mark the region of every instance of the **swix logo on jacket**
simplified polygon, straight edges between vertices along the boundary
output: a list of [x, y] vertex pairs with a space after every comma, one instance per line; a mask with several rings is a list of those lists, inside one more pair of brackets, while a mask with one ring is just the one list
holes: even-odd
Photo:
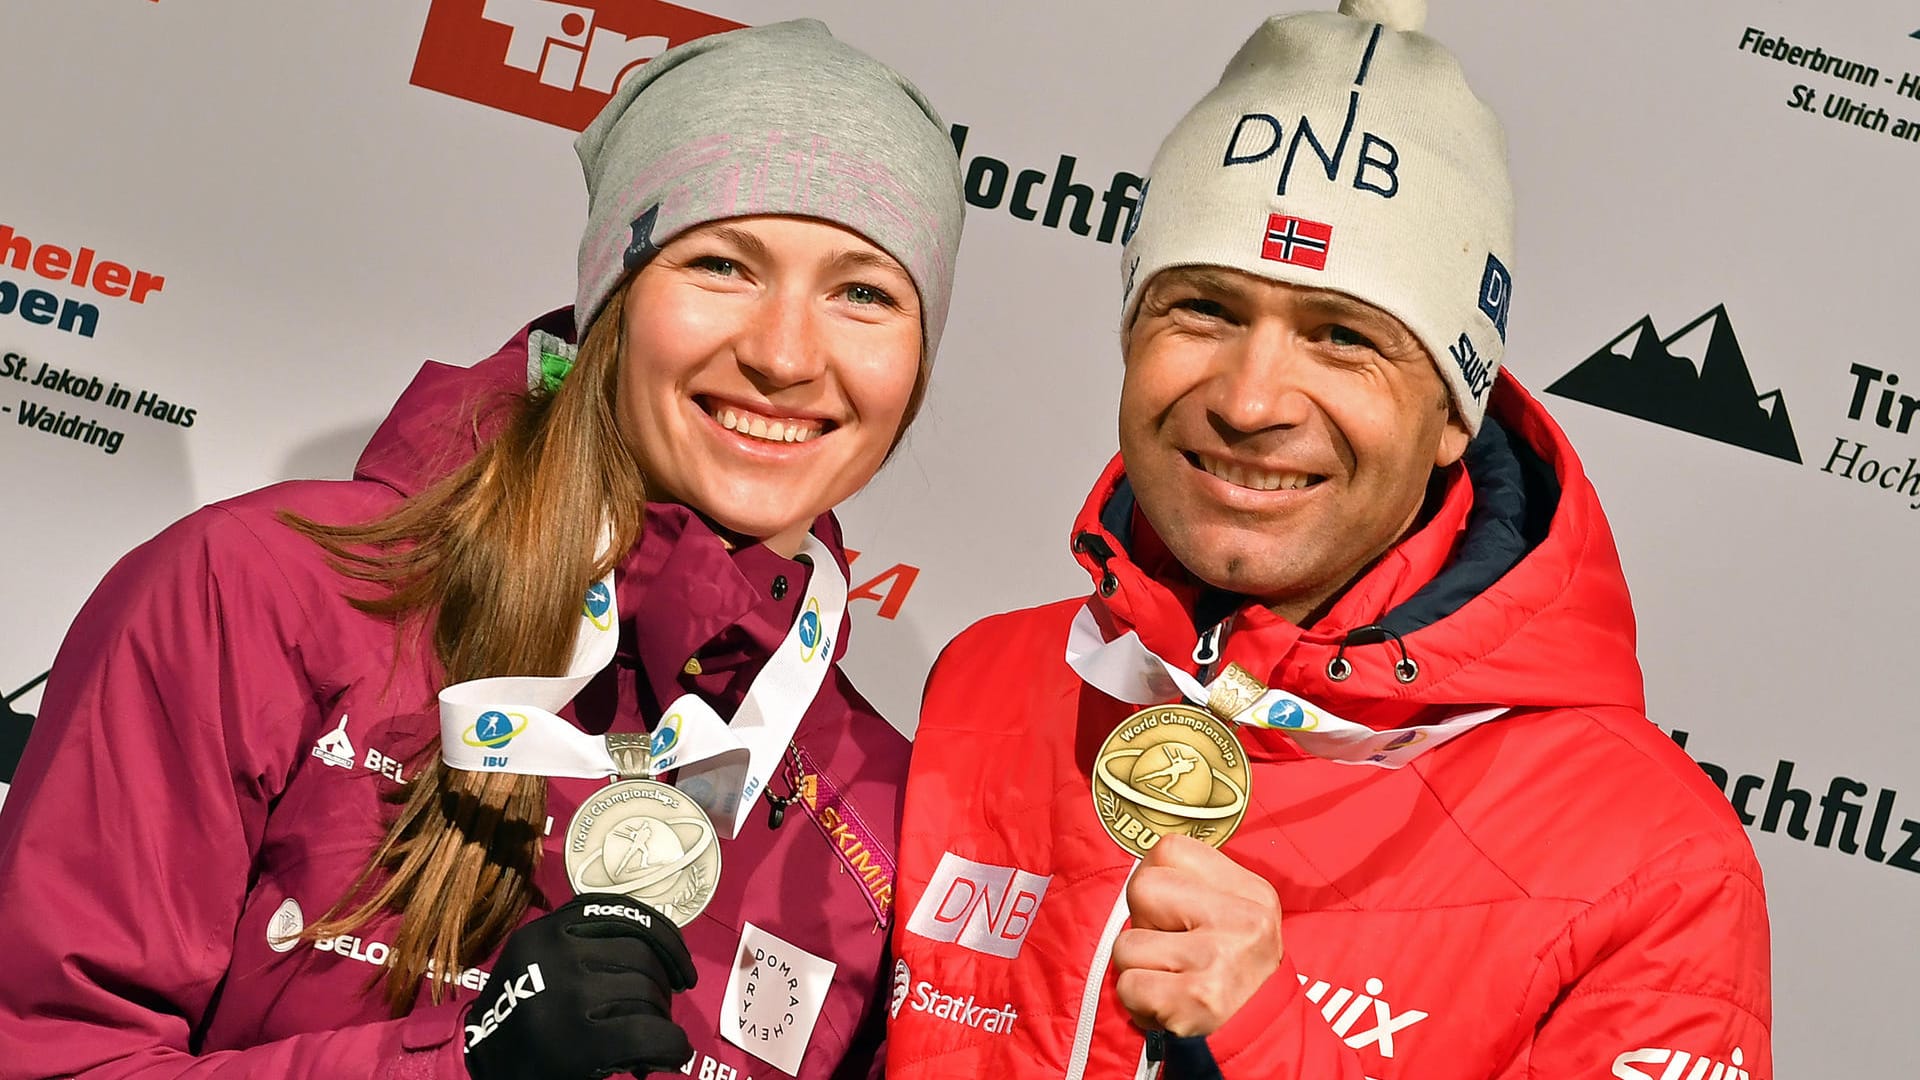
[[909, 931], [932, 940], [952, 942], [974, 951], [1007, 958], [1018, 956], [1051, 879], [1014, 868], [971, 861], [947, 851], [942, 858], [906, 926]]
[[1385, 994], [1385, 983], [1379, 978], [1366, 979], [1363, 994], [1346, 987], [1336, 987], [1326, 981], [1313, 981], [1304, 973], [1297, 976], [1308, 1001], [1321, 1006], [1321, 1014], [1330, 1024], [1335, 1035], [1341, 1037], [1350, 1048], [1359, 1049], [1374, 1045], [1382, 1058], [1392, 1058], [1395, 1052], [1394, 1035], [1428, 1017], [1428, 1012], [1413, 1009], [1396, 1012], [1381, 995]]
[[521, 1002], [538, 994], [546, 989], [538, 963], [532, 963], [517, 977], [502, 980], [501, 989], [492, 1006], [479, 1017], [479, 1023], [466, 1025], [467, 1048], [472, 1049], [494, 1032]]
[[[1724, 1062], [1678, 1050], [1659, 1048], [1644, 1048], [1623, 1053], [1613, 1060], [1611, 1076], [1620, 1080], [1751, 1080], [1751, 1075], [1741, 1067], [1745, 1059], [1744, 1049], [1736, 1047]], [[1664, 1064], [1665, 1068], [1659, 1072], [1641, 1070], [1637, 1065], [1659, 1066]]]
[[583, 130], [609, 99], [627, 73], [674, 45], [744, 25], [730, 20], [656, 0], [593, 0], [583, 3], [561, 3], [554, 0], [432, 0], [411, 78], [411, 84], [574, 130]]

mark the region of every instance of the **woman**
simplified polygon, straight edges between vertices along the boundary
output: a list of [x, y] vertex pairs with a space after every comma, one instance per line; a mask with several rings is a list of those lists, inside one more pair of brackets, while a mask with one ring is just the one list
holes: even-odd
[[112, 571], [77, 619], [57, 661], [37, 729], [0, 821], [0, 1076], [596, 1077], [620, 1070], [812, 1077], [878, 1071], [893, 834], [907, 747], [831, 663], [843, 648], [844, 557], [829, 510], [872, 478], [918, 408], [945, 314], [962, 209], [958, 164], [942, 123], [910, 84], [810, 21], [736, 31], [676, 48], [639, 69], [577, 143], [590, 192], [576, 308], [537, 321], [474, 369], [425, 368], [379, 430], [350, 483], [286, 483], [201, 510], [131, 554]]

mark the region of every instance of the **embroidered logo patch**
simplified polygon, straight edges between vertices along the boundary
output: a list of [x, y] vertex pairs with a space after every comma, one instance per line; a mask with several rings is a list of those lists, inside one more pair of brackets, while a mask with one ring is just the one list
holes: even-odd
[[1479, 292], [1479, 307], [1496, 329], [1501, 340], [1505, 342], [1511, 296], [1511, 275], [1497, 257], [1489, 252]]
[[1012, 959], [1019, 954], [1052, 878], [1013, 868], [976, 862], [946, 851], [908, 922], [906, 929], [929, 940], [952, 942], [974, 951]]
[[1277, 213], [1270, 215], [1261, 252], [1264, 259], [1320, 270], [1325, 268], [1330, 249], [1332, 225]]
[[301, 906], [294, 897], [286, 897], [269, 920], [266, 935], [268, 947], [279, 954], [291, 951], [299, 942], [299, 937], [305, 927], [304, 916]]
[[793, 750], [801, 775], [795, 785], [806, 813], [823, 831], [844, 869], [858, 881], [879, 924], [886, 925], [891, 916], [896, 865], [892, 852], [880, 843], [833, 780], [821, 771], [808, 753], [797, 746]]
[[351, 769], [356, 760], [356, 750], [346, 731], [349, 717], [343, 714], [337, 727], [319, 738], [312, 749], [312, 755], [330, 766]]

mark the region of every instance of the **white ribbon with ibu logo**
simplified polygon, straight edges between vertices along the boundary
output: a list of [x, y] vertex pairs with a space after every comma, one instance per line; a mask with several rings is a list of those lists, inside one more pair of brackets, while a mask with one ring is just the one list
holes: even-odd
[[1310, 754], [1336, 762], [1396, 769], [1421, 754], [1508, 712], [1502, 707], [1459, 714], [1438, 723], [1381, 731], [1343, 718], [1301, 696], [1279, 689], [1262, 687], [1234, 666], [1207, 685], [1148, 649], [1134, 631], [1107, 642], [1091, 609], [1083, 607], [1071, 624], [1065, 661], [1087, 683], [1119, 701], [1142, 706], [1182, 697], [1204, 707], [1223, 698], [1233, 680], [1242, 679], [1259, 694], [1227, 718], [1236, 724], [1284, 732]]
[[650, 737], [588, 734], [557, 714], [613, 658], [618, 638], [613, 574], [589, 587], [568, 671], [556, 677], [510, 676], [472, 680], [447, 687], [439, 693], [442, 762], [467, 771], [586, 778], [651, 778], [677, 769], [674, 785], [709, 814], [725, 839], [737, 836], [746, 813], [777, 767], [797, 727], [825, 681], [846, 602], [847, 583], [828, 547], [808, 534], [797, 556], [813, 566], [798, 619], [748, 689], [730, 722], [696, 694], [684, 695], [670, 704]]

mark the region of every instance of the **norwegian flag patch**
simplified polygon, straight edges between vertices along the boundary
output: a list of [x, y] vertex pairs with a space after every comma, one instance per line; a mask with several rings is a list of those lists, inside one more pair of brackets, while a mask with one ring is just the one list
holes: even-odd
[[1332, 229], [1330, 224], [1276, 213], [1270, 215], [1261, 251], [1262, 258], [1318, 270], [1324, 270], [1330, 246]]

